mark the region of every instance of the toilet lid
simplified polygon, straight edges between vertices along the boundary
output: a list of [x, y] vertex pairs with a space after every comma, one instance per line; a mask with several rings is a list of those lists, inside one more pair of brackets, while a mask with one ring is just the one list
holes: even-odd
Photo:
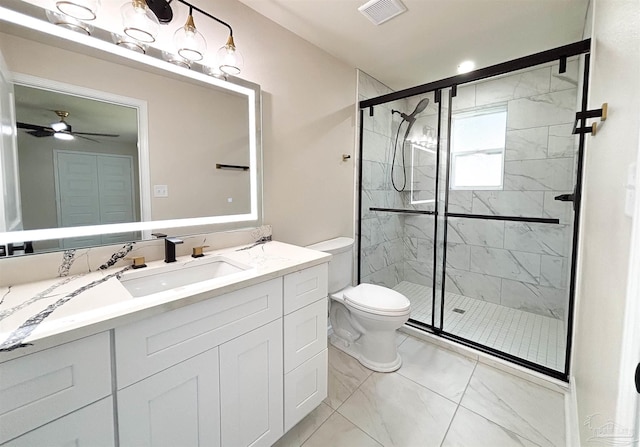
[[346, 302], [364, 311], [375, 313], [396, 313], [401, 314], [410, 311], [410, 301], [403, 295], [393, 290], [381, 286], [370, 284], [361, 284], [344, 292], [344, 298]]

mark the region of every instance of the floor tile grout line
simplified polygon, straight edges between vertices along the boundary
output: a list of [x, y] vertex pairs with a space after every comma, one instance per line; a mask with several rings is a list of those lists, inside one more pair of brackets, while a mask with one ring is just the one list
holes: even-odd
[[[459, 405], [459, 403], [444, 395], [439, 392], [434, 390], [427, 386], [416, 381], [411, 378], [406, 376], [399, 372], [396, 372], [398, 375], [407, 380], [422, 388], [423, 388], [447, 400], [456, 405]], [[464, 393], [461, 396], [460, 400], [462, 400], [462, 396]]]
[[[331, 417], [337, 410], [333, 409], [330, 405], [326, 404], [324, 404], [328, 407], [329, 407], [332, 411], [326, 419], [314, 430], [304, 439], [300, 445], [300, 447], [304, 447], [304, 445], [320, 428], [324, 426]], [[297, 422], [300, 423], [301, 421]]]
[[472, 379], [478, 364], [478, 360], [477, 359], [472, 372], [470, 375], [466, 385], [459, 402], [458, 403], [450, 421], [440, 444], [440, 447], [443, 445], [449, 433], [451, 427], [459, 409], [461, 405], [467, 390]]

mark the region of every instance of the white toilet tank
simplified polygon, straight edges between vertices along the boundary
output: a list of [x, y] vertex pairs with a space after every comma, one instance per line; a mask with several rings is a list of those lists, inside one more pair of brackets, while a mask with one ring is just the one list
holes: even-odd
[[346, 237], [340, 237], [321, 242], [305, 247], [307, 248], [328, 253], [332, 255], [332, 259], [329, 263], [329, 269], [328, 273], [329, 281], [329, 294], [334, 293], [352, 284], [352, 270], [353, 266], [352, 249], [354, 243], [354, 239]]

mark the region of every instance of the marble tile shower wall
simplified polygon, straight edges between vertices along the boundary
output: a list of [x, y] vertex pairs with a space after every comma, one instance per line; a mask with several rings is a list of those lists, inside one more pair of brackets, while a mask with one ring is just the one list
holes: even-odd
[[[493, 215], [558, 218], [560, 225], [453, 218], [449, 218], [447, 252], [447, 291], [547, 316], [563, 319], [567, 303], [568, 263], [571, 247], [573, 214], [571, 203], [554, 201], [555, 195], [573, 192], [576, 140], [570, 133], [576, 109], [578, 61], [570, 61], [566, 73], [559, 74], [557, 66], [540, 68], [459, 88], [453, 103], [453, 113], [505, 102], [508, 110], [503, 189], [498, 191], [451, 190], [449, 200], [449, 212]], [[408, 268], [404, 272], [405, 280], [430, 286], [433, 254], [433, 221], [427, 217], [405, 217], [405, 232]]]
[[[393, 188], [390, 180], [393, 140], [399, 121], [391, 114], [392, 104], [384, 104], [374, 107], [374, 117], [364, 112], [363, 123], [363, 142], [364, 148], [362, 160], [362, 198], [361, 231], [361, 258], [360, 271], [361, 281], [393, 287], [403, 279], [404, 250], [404, 217], [399, 214], [370, 211], [370, 207], [391, 208], [403, 208], [403, 196]], [[388, 87], [360, 71], [359, 84], [359, 99], [363, 100], [393, 92]], [[397, 103], [394, 108], [400, 108]]]

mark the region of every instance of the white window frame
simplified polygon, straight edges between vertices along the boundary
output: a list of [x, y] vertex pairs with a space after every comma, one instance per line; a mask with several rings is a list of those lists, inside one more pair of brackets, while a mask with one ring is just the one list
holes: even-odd
[[[504, 186], [504, 169], [506, 145], [506, 121], [505, 124], [505, 144], [501, 147], [481, 149], [475, 149], [460, 151], [454, 151], [455, 145], [455, 135], [454, 124], [456, 119], [465, 119], [489, 114], [502, 113], [507, 113], [507, 103], [497, 104], [488, 107], [453, 113], [451, 117], [451, 154], [450, 158], [451, 164], [451, 175], [450, 190], [502, 190]], [[488, 155], [501, 154], [501, 163], [500, 170], [502, 174], [499, 185], [484, 185], [462, 186], [456, 186], [456, 159], [460, 156], [476, 155], [474, 154], [486, 154]]]

